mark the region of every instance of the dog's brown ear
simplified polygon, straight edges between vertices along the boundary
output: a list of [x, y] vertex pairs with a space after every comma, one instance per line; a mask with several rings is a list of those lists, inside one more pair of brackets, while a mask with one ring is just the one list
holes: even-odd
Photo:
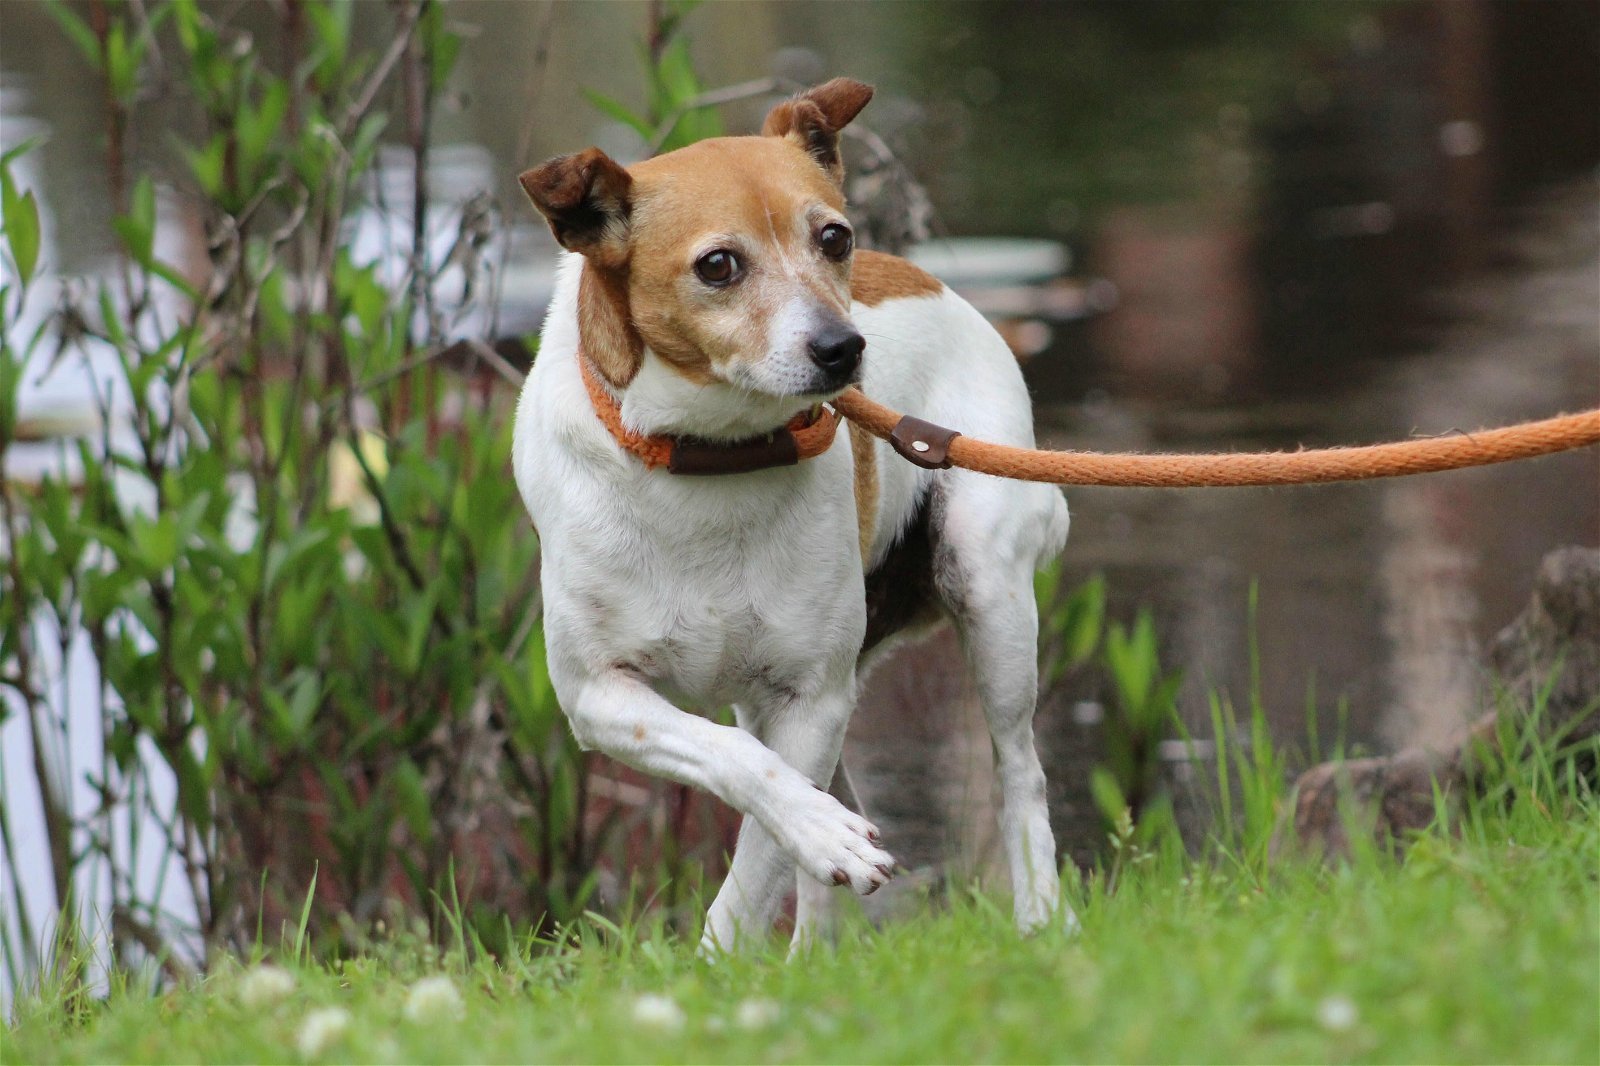
[[547, 220], [556, 239], [566, 249], [583, 254], [605, 266], [621, 266], [627, 258], [627, 233], [631, 202], [632, 178], [625, 169], [599, 149], [592, 147], [578, 153], [557, 157], [519, 175], [519, 182], [531, 201]]
[[871, 100], [874, 90], [872, 86], [841, 76], [810, 89], [774, 107], [766, 117], [762, 131], [764, 135], [786, 137], [810, 154], [837, 184], [843, 181], [843, 167], [839, 149], [839, 133]]

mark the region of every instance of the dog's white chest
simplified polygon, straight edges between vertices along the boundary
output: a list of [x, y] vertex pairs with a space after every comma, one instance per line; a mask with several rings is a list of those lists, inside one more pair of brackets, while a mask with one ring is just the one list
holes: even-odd
[[[847, 457], [841, 449], [812, 461], [811, 467], [724, 478], [679, 478], [662, 473], [628, 475], [625, 485], [593, 486], [582, 506], [561, 506], [543, 531], [547, 558], [544, 574], [550, 627], [588, 661], [608, 661], [643, 675], [661, 690], [702, 705], [782, 699], [815, 691], [855, 659], [863, 635], [865, 614]], [[570, 481], [555, 491], [570, 501], [575, 487]]]

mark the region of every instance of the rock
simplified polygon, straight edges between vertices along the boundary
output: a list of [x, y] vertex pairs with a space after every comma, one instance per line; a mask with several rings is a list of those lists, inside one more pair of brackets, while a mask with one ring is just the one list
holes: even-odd
[[1529, 606], [1493, 640], [1487, 656], [1495, 708], [1461, 731], [1443, 751], [1411, 747], [1388, 757], [1320, 764], [1304, 772], [1293, 787], [1291, 823], [1279, 831], [1274, 850], [1286, 844], [1286, 830], [1299, 845], [1333, 856], [1349, 854], [1346, 810], [1354, 816], [1353, 824], [1369, 826], [1379, 844], [1400, 843], [1408, 831], [1422, 830], [1435, 819], [1435, 787], [1448, 799], [1458, 799], [1465, 789], [1479, 785], [1474, 771], [1484, 747], [1495, 748], [1501, 737], [1522, 735], [1528, 715], [1537, 711], [1536, 728], [1539, 737], [1567, 744], [1600, 735], [1600, 549], [1569, 547], [1550, 552], [1543, 560]]
[[1536, 705], [1539, 692], [1549, 685], [1539, 725], [1542, 735], [1577, 741], [1600, 734], [1600, 714], [1596, 714], [1596, 702], [1600, 697], [1600, 550], [1572, 547], [1550, 552], [1542, 562], [1532, 600], [1521, 616], [1497, 635], [1488, 652], [1489, 665], [1507, 697], [1503, 702], [1521, 714]]
[[[1382, 842], [1428, 826], [1435, 817], [1433, 785], [1437, 781], [1448, 790], [1458, 790], [1463, 778], [1459, 765], [1449, 756], [1413, 747], [1390, 757], [1323, 763], [1304, 772], [1295, 784], [1293, 802], [1293, 831], [1298, 841], [1331, 855], [1348, 855], [1350, 845], [1344, 808], [1348, 805], [1356, 825], [1370, 825], [1376, 838]], [[1282, 831], [1274, 847], [1282, 849]]]

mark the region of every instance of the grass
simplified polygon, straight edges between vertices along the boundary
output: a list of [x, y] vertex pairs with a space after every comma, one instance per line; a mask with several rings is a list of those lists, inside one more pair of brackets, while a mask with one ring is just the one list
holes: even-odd
[[[1373, 849], [1335, 867], [1304, 859], [1252, 861], [1241, 848], [1191, 860], [1171, 849], [1120, 852], [1124, 869], [1074, 885], [1083, 931], [1019, 938], [1003, 904], [973, 890], [930, 901], [918, 917], [883, 928], [849, 927], [838, 946], [787, 962], [780, 943], [763, 956], [709, 963], [695, 958], [692, 942], [645, 923], [619, 927], [598, 919], [502, 958], [393, 939], [356, 958], [322, 964], [300, 958], [290, 938], [279, 958], [281, 987], [240, 966], [156, 995], [125, 980], [90, 1005], [47, 987], [22, 1000], [0, 1047], [3, 1062], [355, 1061], [788, 1062], [935, 1061], [1394, 1061], [1595, 1062], [1600, 1056], [1600, 805], [1580, 780], [1555, 788], [1545, 783], [1472, 808], [1453, 831], [1423, 834], [1400, 861]], [[413, 992], [417, 981], [437, 974], [452, 987]]]

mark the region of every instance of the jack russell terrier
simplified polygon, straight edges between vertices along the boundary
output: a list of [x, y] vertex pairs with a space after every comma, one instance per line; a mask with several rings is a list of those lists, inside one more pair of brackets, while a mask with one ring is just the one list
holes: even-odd
[[[863, 671], [897, 639], [952, 619], [964, 646], [997, 753], [1002, 832], [1020, 928], [1073, 919], [1061, 902], [1043, 772], [1034, 744], [1037, 618], [1032, 574], [1065, 547], [1069, 514], [1059, 489], [907, 462], [855, 427], [841, 436], [828, 402], [852, 384], [880, 401], [1003, 443], [1033, 447], [1032, 408], [1016, 359], [980, 313], [930, 275], [893, 256], [855, 249], [843, 199], [839, 133], [871, 99], [872, 87], [840, 77], [775, 106], [758, 136], [712, 138], [626, 168], [595, 148], [551, 160], [519, 176], [522, 186], [567, 252], [516, 418], [513, 461], [519, 489], [539, 534], [549, 674], [578, 742], [641, 770], [710, 791], [745, 815], [730, 872], [707, 914], [702, 945], [709, 953], [764, 941], [799, 868], [796, 943], [823, 928], [836, 884], [867, 895], [891, 878], [895, 864], [874, 826], [830, 791]], [[723, 726], [689, 711], [732, 704], [738, 726]]]

